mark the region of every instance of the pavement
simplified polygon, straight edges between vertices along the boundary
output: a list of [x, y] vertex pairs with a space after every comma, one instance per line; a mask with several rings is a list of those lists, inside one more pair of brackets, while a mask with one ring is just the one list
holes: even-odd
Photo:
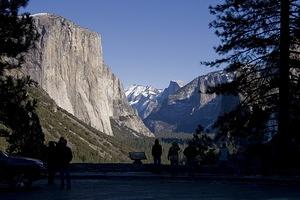
[[207, 199], [215, 199], [219, 200], [228, 199], [270, 199], [274, 200], [291, 199], [300, 199], [300, 177], [296, 176], [240, 176], [208, 172], [196, 173], [188, 173], [184, 168], [178, 169], [178, 174], [170, 173], [168, 166], [163, 166], [160, 172], [153, 170], [153, 166], [149, 165], [141, 166], [106, 164], [74, 164], [71, 168], [72, 186], [71, 190], [61, 190], [59, 186], [59, 177], [56, 177], [56, 183], [52, 186], [48, 186], [46, 177], [34, 183], [32, 190], [22, 190], [14, 191], [0, 186], [0, 199], [7, 200], [91, 200], [105, 199], [110, 200], [134, 200], [147, 200], [154, 199], [171, 200], [182, 199], [186, 200]]
[[173, 180], [196, 181], [200, 181], [204, 180], [209, 181], [218, 181], [236, 183], [247, 183], [266, 184], [275, 185], [273, 184], [282, 185], [291, 185], [300, 186], [300, 177], [294, 176], [263, 176], [257, 175], [247, 176], [233, 175], [211, 174], [203, 174], [199, 173], [183, 174], [168, 174], [164, 173], [158, 174], [160, 173], [142, 172], [96, 172], [83, 172], [79, 173], [72, 173], [71, 175], [72, 179], [77, 179], [81, 180], [88, 179], [92, 180], [103, 179], [116, 180], [120, 179], [133, 180]]
[[42, 180], [35, 182], [32, 189], [28, 191], [22, 190], [16, 191], [4, 190], [0, 190], [0, 199], [7, 200], [161, 200], [175, 200], [180, 199], [184, 200], [213, 199], [217, 200], [232, 199], [258, 200], [263, 199], [281, 200], [285, 199], [300, 200], [300, 188], [296, 186], [282, 185], [268, 185], [252, 183], [231, 183], [219, 181], [199, 180], [181, 180], [159, 179], [141, 179], [137, 180], [122, 178], [120, 179], [72, 179], [72, 190], [62, 190], [61, 191], [58, 180], [54, 186], [47, 186], [47, 180]]
[[197, 181], [199, 180], [216, 181], [243, 183], [272, 184], [284, 185], [282, 184], [290, 185], [300, 185], [300, 175], [286, 176], [278, 176], [244, 175], [238, 175], [231, 173], [225, 173], [221, 171], [215, 166], [209, 166], [203, 167], [197, 171], [191, 172], [184, 166], [179, 166], [175, 172], [169, 165], [162, 165], [159, 169], [151, 164], [146, 164], [139, 166], [134, 165], [130, 164], [72, 164], [71, 171], [71, 175], [73, 179], [106, 179], [115, 180], [127, 178], [125, 179], [130, 180], [186, 180]]

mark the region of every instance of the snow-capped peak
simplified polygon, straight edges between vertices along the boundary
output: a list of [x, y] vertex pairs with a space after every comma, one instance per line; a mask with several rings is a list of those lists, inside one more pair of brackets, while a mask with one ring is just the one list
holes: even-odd
[[137, 110], [141, 118], [146, 118], [151, 112], [154, 107], [158, 104], [157, 100], [158, 96], [162, 93], [162, 90], [158, 89], [155, 88], [151, 86], [149, 86], [135, 85], [137, 84], [130, 86], [125, 92], [128, 101], [133, 108]]
[[157, 95], [162, 92], [161, 91], [161, 90], [155, 88], [151, 86], [134, 85], [131, 85], [125, 92], [125, 93], [128, 99], [133, 99], [141, 95], [147, 97], [151, 95]]
[[30, 15], [32, 17], [43, 16], [52, 15], [49, 13], [38, 13]]

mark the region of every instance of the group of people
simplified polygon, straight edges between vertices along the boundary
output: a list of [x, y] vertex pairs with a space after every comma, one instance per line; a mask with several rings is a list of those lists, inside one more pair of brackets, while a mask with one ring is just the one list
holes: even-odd
[[[59, 172], [61, 183], [61, 189], [65, 189], [65, 181], [66, 183], [67, 189], [71, 189], [71, 182], [69, 168], [70, 163], [73, 157], [71, 149], [67, 145], [67, 141], [64, 137], [60, 137], [59, 142], [50, 141], [47, 150], [48, 179], [48, 184], [51, 185], [54, 183], [54, 178], [56, 173]], [[184, 149], [183, 153], [186, 158], [186, 165], [191, 167], [197, 165], [197, 161], [198, 151], [195, 145], [191, 141], [188, 146]], [[168, 151], [167, 157], [170, 162], [171, 166], [179, 166], [179, 158], [180, 148], [177, 142], [173, 142], [171, 146]], [[163, 150], [161, 145], [158, 139], [156, 139], [154, 144], [152, 148], [152, 154], [154, 162], [154, 165], [159, 166], [161, 163], [161, 158]], [[219, 154], [219, 158], [221, 162], [226, 162], [228, 155], [228, 151], [226, 145], [223, 145], [220, 150]]]
[[[186, 163], [185, 164], [190, 167], [196, 166], [200, 163], [199, 162], [198, 156], [201, 156], [197, 148], [194, 144], [193, 142], [189, 142], [188, 146], [184, 149], [183, 153], [186, 159]], [[179, 163], [179, 153], [181, 149], [180, 148], [177, 142], [173, 142], [171, 146], [168, 151], [167, 157], [170, 162], [171, 166], [177, 166]], [[161, 163], [162, 147], [159, 143], [159, 139], [156, 139], [154, 144], [152, 148], [152, 154], [155, 166], [156, 165], [160, 165]], [[228, 158], [229, 154], [228, 150], [225, 144], [223, 144], [219, 150], [219, 161], [221, 165], [225, 164]]]
[[67, 141], [64, 137], [60, 137], [59, 141], [58, 142], [50, 141], [47, 150], [47, 155], [48, 175], [48, 184], [51, 185], [54, 183], [54, 178], [56, 173], [59, 172], [61, 181], [61, 189], [65, 189], [65, 181], [66, 183], [67, 189], [71, 189], [71, 183], [69, 169], [69, 165], [73, 157], [71, 149], [67, 146]]
[[[177, 143], [178, 142], [173, 142], [171, 147], [169, 149], [167, 158], [170, 160], [171, 165], [174, 166], [178, 165], [179, 161], [179, 154], [180, 148]], [[160, 165], [161, 163], [162, 147], [159, 143], [159, 141], [160, 140], [156, 139], [154, 144], [152, 148], [152, 154], [154, 162], [154, 165]]]

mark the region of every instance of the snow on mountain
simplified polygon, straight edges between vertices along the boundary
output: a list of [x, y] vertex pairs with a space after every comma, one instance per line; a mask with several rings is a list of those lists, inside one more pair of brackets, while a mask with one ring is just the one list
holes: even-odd
[[48, 13], [38, 13], [30, 15], [32, 17], [44, 16], [51, 15]]
[[190, 133], [194, 131], [196, 127], [200, 124], [207, 129], [210, 130], [213, 124], [217, 119], [221, 115], [232, 110], [236, 106], [239, 101], [239, 97], [228, 95], [207, 94], [206, 92], [209, 87], [227, 82], [231, 82], [235, 77], [235, 73], [228, 73], [224, 71], [216, 71], [196, 78], [187, 84], [185, 86], [182, 81], [170, 81], [169, 86], [162, 91], [148, 86], [140, 86], [136, 85], [132, 86], [126, 91], [126, 95], [132, 107], [136, 109], [139, 115], [143, 120], [146, 125], [153, 133], [164, 132], [186, 132]]
[[219, 116], [226, 112], [230, 111], [238, 102], [240, 98], [229, 95], [225, 95], [207, 94], [206, 91], [208, 87], [231, 81], [234, 79], [235, 75], [231, 73], [227, 73], [223, 71], [217, 71], [196, 78], [172, 94], [167, 96], [162, 102], [161, 100], [159, 107], [152, 112], [147, 118], [143, 120], [148, 128], [153, 132], [167, 132], [165, 131], [174, 132], [193, 132], [199, 124], [208, 129], [209, 129]]
[[97, 33], [81, 27], [73, 22], [63, 17], [52, 14], [44, 13], [33, 14], [33, 21], [40, 36], [35, 43], [35, 48], [31, 49], [25, 56], [25, 62], [22, 68], [23, 75], [28, 75], [40, 85], [48, 94], [53, 99], [57, 105], [87, 124], [100, 131], [108, 135], [114, 135], [114, 133], [112, 121], [125, 128], [131, 129], [136, 132], [146, 136], [153, 136], [129, 104], [126, 98], [121, 81], [104, 62], [101, 36]]
[[142, 119], [145, 119], [155, 109], [159, 106], [161, 101], [171, 95], [178, 91], [184, 84], [183, 81], [176, 81], [172, 80], [174, 81], [170, 81], [169, 86], [163, 90], [161, 89], [157, 89], [151, 86], [133, 85], [128, 88], [125, 92], [127, 98], [131, 106], [135, 109], [136, 109], [139, 115]]
[[133, 85], [132, 84], [125, 92], [125, 93], [131, 105], [135, 104], [143, 97], [148, 97], [149, 99], [153, 99], [157, 97], [163, 91], [159, 89], [157, 89], [151, 86]]
[[153, 109], [157, 107], [158, 103], [158, 98], [162, 92], [162, 90], [161, 89], [157, 89], [151, 86], [131, 85], [125, 92], [126, 98], [127, 96], [128, 101], [133, 108], [136, 109], [139, 115], [142, 119], [146, 118], [152, 111]]

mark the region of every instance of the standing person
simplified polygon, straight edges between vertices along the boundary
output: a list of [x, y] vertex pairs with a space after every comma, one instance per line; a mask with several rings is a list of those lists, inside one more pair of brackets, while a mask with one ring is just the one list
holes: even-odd
[[197, 149], [193, 142], [189, 141], [189, 142], [188, 146], [184, 149], [183, 153], [186, 158], [187, 162], [186, 165], [190, 167], [194, 167], [196, 164], [196, 157], [198, 153]]
[[71, 149], [67, 146], [67, 141], [65, 138], [61, 137], [57, 145], [57, 155], [58, 167], [60, 175], [61, 181], [61, 189], [64, 189], [65, 185], [65, 181], [66, 179], [67, 189], [71, 189], [71, 183], [69, 169], [69, 165], [72, 159], [73, 158]]
[[48, 185], [52, 185], [54, 183], [54, 179], [55, 175], [57, 169], [56, 162], [57, 157], [56, 150], [55, 142], [53, 141], [49, 141], [47, 151], [47, 161], [48, 179]]
[[248, 171], [246, 169], [247, 166], [246, 161], [247, 163], [246, 158], [246, 148], [244, 146], [240, 146], [236, 154], [236, 167], [237, 167], [236, 171], [238, 175], [240, 175]]
[[229, 152], [227, 147], [225, 143], [223, 143], [221, 148], [219, 150], [219, 167], [223, 167], [222, 168], [226, 173], [228, 170], [228, 164]]
[[154, 166], [155, 165], [159, 166], [161, 163], [162, 147], [159, 143], [159, 140], [157, 139], [156, 138], [155, 143], [152, 148], [152, 154], [154, 162]]
[[168, 160], [170, 160], [171, 166], [178, 166], [179, 159], [179, 155], [178, 153], [180, 149], [177, 143], [178, 142], [173, 142], [171, 147], [169, 148], [168, 155]]

